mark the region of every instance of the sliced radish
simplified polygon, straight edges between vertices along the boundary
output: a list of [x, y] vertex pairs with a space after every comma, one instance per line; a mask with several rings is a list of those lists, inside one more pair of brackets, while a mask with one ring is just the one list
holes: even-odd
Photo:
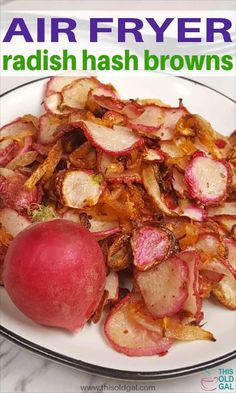
[[195, 245], [196, 249], [202, 253], [204, 258], [204, 259], [208, 259], [210, 257], [224, 257], [225, 253], [225, 247], [222, 241], [222, 240], [218, 234], [209, 232], [204, 233], [200, 234], [197, 242]]
[[198, 321], [201, 316], [201, 311], [202, 301], [200, 296], [199, 273], [199, 265], [200, 261], [197, 253], [193, 251], [185, 251], [181, 253], [180, 252], [179, 256], [187, 265], [189, 273], [188, 286], [188, 295], [186, 300], [183, 306], [183, 310], [190, 312]]
[[153, 132], [159, 129], [163, 123], [164, 121], [164, 115], [163, 108], [155, 105], [147, 105], [142, 108], [144, 110], [143, 113], [136, 118], [131, 121], [130, 120], [130, 125], [136, 130], [142, 132]]
[[106, 217], [100, 216], [96, 216], [98, 217], [92, 217], [89, 221], [91, 226], [90, 226], [89, 230], [94, 233], [95, 236], [99, 238], [103, 238], [117, 233], [120, 232], [119, 222], [114, 220], [110, 221], [106, 220]]
[[[89, 215], [86, 220], [88, 225], [87, 226], [91, 233], [92, 231], [96, 237], [100, 239], [117, 233], [120, 232], [119, 222], [115, 220], [108, 220], [108, 216], [95, 216], [93, 217]], [[79, 214], [72, 210], [69, 210], [63, 214], [63, 219], [66, 219], [81, 224], [81, 220]]]
[[63, 108], [84, 109], [88, 96], [89, 91], [96, 88], [98, 85], [99, 87], [99, 82], [94, 78], [82, 78], [72, 82], [70, 85], [64, 87], [61, 92], [62, 96], [61, 108]]
[[51, 78], [50, 79], [47, 83], [46, 92], [46, 96], [48, 96], [52, 94], [52, 93], [56, 93], [61, 92], [64, 87], [71, 84], [74, 81], [80, 78], [76, 76], [67, 76], [69, 77], [63, 76], [56, 76]]
[[104, 186], [101, 176], [100, 177], [91, 172], [79, 170], [68, 170], [59, 175], [57, 182], [57, 187], [62, 203], [66, 206], [74, 208], [81, 209], [85, 207], [93, 206], [97, 203], [102, 192], [103, 192]]
[[5, 166], [13, 159], [19, 149], [19, 145], [17, 141], [11, 141], [8, 140], [0, 142], [0, 166], [4, 167]]
[[227, 188], [230, 179], [230, 175], [228, 165], [226, 162], [214, 160], [210, 158], [205, 156], [203, 152], [197, 152], [193, 157], [190, 163], [187, 167], [185, 173], [185, 180], [188, 186], [191, 196], [202, 203], [209, 205], [215, 204], [220, 202], [226, 196]]
[[55, 140], [55, 134], [57, 129], [61, 123], [61, 119], [57, 118], [59, 117], [54, 116], [49, 113], [46, 113], [40, 117], [39, 121], [39, 125], [38, 142], [44, 145], [45, 144], [49, 144], [54, 142]]
[[160, 107], [156, 105], [146, 105], [143, 113], [137, 118], [131, 121], [130, 123], [134, 129], [144, 134], [149, 137], [157, 137], [163, 141], [168, 140], [172, 140], [174, 136], [174, 129], [176, 124], [178, 120], [188, 112], [184, 107], [173, 108], [167, 107]]
[[109, 291], [108, 292], [107, 302], [110, 302], [115, 303], [117, 300], [118, 302], [119, 294], [119, 278], [117, 273], [113, 271], [110, 271], [106, 278], [105, 286], [105, 290]]
[[164, 154], [162, 153], [160, 149], [148, 148], [146, 148], [143, 154], [143, 157], [145, 161], [155, 162], [159, 163], [164, 162], [165, 158]]
[[19, 118], [14, 121], [10, 123], [7, 124], [0, 129], [0, 140], [5, 138], [14, 139], [14, 137], [25, 137], [27, 136], [34, 135], [37, 131], [34, 125], [30, 122], [25, 122], [20, 119], [22, 118]]
[[65, 116], [63, 115], [67, 115], [71, 112], [69, 110], [65, 109], [60, 109], [60, 106], [62, 102], [62, 97], [61, 93], [53, 93], [45, 98], [44, 102], [45, 110], [50, 113], [56, 115]]
[[183, 155], [179, 148], [175, 143], [174, 141], [161, 141], [160, 144], [160, 148], [162, 153], [163, 153], [168, 157], [175, 158], [180, 157], [184, 156]]
[[218, 284], [213, 287], [212, 292], [212, 293], [217, 300], [226, 307], [231, 310], [236, 310], [236, 295], [235, 297], [236, 289], [236, 281], [235, 279], [231, 277], [225, 276]]
[[23, 230], [28, 227], [31, 223], [26, 217], [21, 215], [16, 211], [10, 208], [2, 208], [4, 209], [0, 209], [0, 223], [4, 226], [8, 233], [14, 237]]
[[188, 296], [188, 292], [187, 288], [188, 282], [188, 268], [186, 262], [177, 257], [173, 257], [159, 264], [158, 264], [156, 268], [143, 272], [137, 272], [136, 277], [136, 281], [149, 311], [155, 319], [176, 314], [177, 312], [181, 310]]
[[147, 356], [166, 353], [169, 349], [172, 343], [172, 340], [167, 338], [163, 338], [159, 333], [151, 332], [136, 322], [132, 317], [132, 307], [136, 304], [135, 295], [129, 294], [123, 299], [111, 310], [106, 319], [104, 327], [104, 333], [110, 344], [116, 351], [123, 353], [129, 356]]
[[131, 243], [133, 251], [134, 259], [134, 265], [140, 270], [144, 271], [150, 268], [167, 258], [171, 250], [172, 242], [166, 231], [159, 228], [146, 226], [145, 227], [138, 229], [134, 231]]
[[226, 202], [220, 206], [216, 207], [208, 208], [207, 211], [208, 216], [211, 217], [222, 215], [232, 215], [232, 216], [236, 215], [236, 202]]
[[143, 139], [135, 135], [130, 128], [121, 126], [114, 125], [112, 129], [90, 121], [82, 121], [74, 125], [76, 125], [81, 127], [84, 131], [87, 138], [88, 138], [92, 145], [110, 154], [124, 154], [129, 152], [143, 143]]
[[178, 215], [187, 217], [195, 221], [199, 221], [201, 222], [206, 220], [207, 216], [206, 212], [205, 212], [204, 208], [196, 206], [186, 200], [181, 200], [183, 201], [180, 201], [178, 208], [174, 211], [178, 213]]
[[165, 203], [163, 198], [161, 194], [160, 188], [158, 182], [157, 182], [154, 170], [152, 166], [147, 166], [149, 167], [144, 168], [142, 174], [144, 186], [147, 192], [159, 209], [163, 211], [165, 214], [170, 215], [176, 215], [176, 213], [170, 210]]
[[96, 103], [97, 104], [103, 108], [105, 108], [112, 111], [118, 112], [122, 112], [122, 108], [123, 109], [125, 104], [123, 102], [116, 98], [109, 96], [105, 96], [97, 95], [93, 94], [92, 97], [93, 99]]

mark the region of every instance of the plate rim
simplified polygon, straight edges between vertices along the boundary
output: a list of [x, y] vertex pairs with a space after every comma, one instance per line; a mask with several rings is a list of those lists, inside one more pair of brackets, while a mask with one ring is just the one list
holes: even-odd
[[[132, 371], [109, 368], [89, 363], [69, 357], [58, 352], [51, 350], [26, 339], [6, 328], [0, 325], [0, 334], [5, 338], [23, 348], [54, 361], [88, 373], [106, 377], [114, 378], [119, 380], [140, 381], [155, 381], [163, 379], [170, 379], [197, 373], [206, 369], [213, 368], [233, 359], [236, 358], [236, 350], [233, 351], [219, 357], [187, 367], [183, 367], [170, 370], [154, 371]], [[221, 92], [205, 84], [186, 77], [166, 74], [161, 74], [169, 77], [182, 79], [194, 84], [198, 85], [211, 90], [236, 104], [235, 100]], [[52, 76], [45, 76], [47, 77], [38, 78], [34, 80], [26, 82], [11, 89], [1, 94], [0, 97], [1, 98], [19, 89], [31, 84], [50, 78]]]

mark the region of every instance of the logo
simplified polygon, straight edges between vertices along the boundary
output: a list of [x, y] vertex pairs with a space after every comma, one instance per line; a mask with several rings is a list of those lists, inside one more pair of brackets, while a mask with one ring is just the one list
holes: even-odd
[[213, 391], [217, 389], [218, 383], [218, 377], [204, 377], [202, 378], [201, 379], [201, 386], [202, 390], [207, 391]]
[[211, 375], [211, 373], [207, 368], [205, 371], [207, 374], [207, 376], [202, 377], [200, 381], [201, 386], [201, 390], [209, 392], [214, 391], [231, 392], [235, 391], [235, 385], [234, 370], [230, 368], [231, 369], [225, 368], [222, 368], [214, 370], [213, 375]]

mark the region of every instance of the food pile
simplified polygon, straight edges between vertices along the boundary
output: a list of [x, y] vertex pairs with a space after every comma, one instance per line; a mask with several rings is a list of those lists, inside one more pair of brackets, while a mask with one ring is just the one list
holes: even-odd
[[52, 77], [47, 84], [44, 101], [45, 113], [38, 118], [28, 114], [0, 128], [0, 259], [2, 269], [9, 244], [16, 235], [33, 223], [61, 219], [74, 222], [88, 229], [94, 234], [102, 250], [107, 269], [105, 287], [99, 304], [91, 319], [95, 323], [100, 320], [104, 310], [108, 311], [104, 326], [105, 335], [110, 345], [118, 351], [130, 356], [165, 354], [175, 341], [203, 339], [215, 341], [213, 334], [200, 327], [203, 319], [202, 305], [204, 298], [213, 297], [224, 306], [232, 310], [236, 309], [235, 265], [236, 261], [236, 133], [227, 138], [214, 131], [209, 123], [198, 115], [191, 114], [180, 99], [178, 107], [170, 107], [158, 100], [140, 99], [122, 100], [112, 85], [99, 82], [96, 78]]

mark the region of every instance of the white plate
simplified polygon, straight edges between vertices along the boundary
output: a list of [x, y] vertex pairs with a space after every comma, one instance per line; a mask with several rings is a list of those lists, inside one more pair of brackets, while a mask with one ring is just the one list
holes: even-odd
[[[155, 356], [130, 358], [113, 350], [106, 342], [102, 333], [102, 325], [88, 325], [81, 332], [74, 334], [51, 328], [43, 327], [34, 323], [17, 310], [10, 300], [3, 287], [0, 291], [1, 307], [1, 332], [8, 338], [33, 351], [65, 364], [93, 373], [123, 379], [138, 380], [153, 380], [163, 378], [169, 378], [196, 372], [206, 368], [213, 367], [233, 358], [235, 354], [235, 313], [207, 300], [204, 305], [205, 328], [213, 332], [217, 342], [199, 341], [175, 344], [166, 356], [162, 357]], [[185, 79], [151, 73], [112, 73], [103, 73], [98, 77], [101, 81], [113, 83], [120, 93], [122, 98], [138, 97], [145, 98], [159, 98], [172, 105], [177, 105], [179, 97], [183, 98], [184, 103], [191, 112], [200, 114], [211, 122], [218, 131], [226, 135], [231, 133], [235, 126], [235, 105], [232, 100], [206, 86], [201, 85]], [[1, 101], [1, 121], [2, 125], [23, 114], [29, 113], [39, 115], [46, 79], [21, 86], [3, 95]]]

